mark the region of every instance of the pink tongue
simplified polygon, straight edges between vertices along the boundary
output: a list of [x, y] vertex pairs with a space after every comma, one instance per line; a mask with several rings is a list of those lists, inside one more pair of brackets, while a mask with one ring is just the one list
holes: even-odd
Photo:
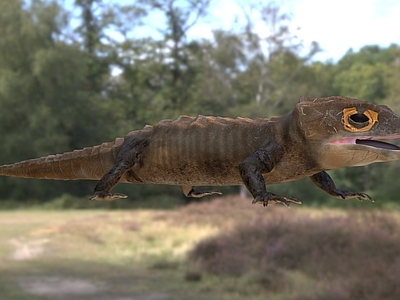
[[400, 147], [396, 145], [380, 141], [374, 140], [370, 140], [356, 139], [356, 144], [360, 144], [370, 146], [377, 148], [385, 149], [390, 150], [400, 150]]

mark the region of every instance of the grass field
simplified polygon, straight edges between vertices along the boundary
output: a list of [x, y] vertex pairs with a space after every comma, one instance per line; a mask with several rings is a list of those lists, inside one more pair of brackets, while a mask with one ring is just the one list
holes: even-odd
[[276, 205], [265, 209], [259, 205], [251, 205], [249, 200], [224, 197], [207, 202], [191, 204], [176, 210], [141, 210], [119, 211], [94, 210], [42, 211], [36, 210], [0, 212], [0, 299], [115, 299], [119, 300], [138, 299], [266, 299], [400, 299], [400, 290], [397, 286], [400, 275], [400, 242], [399, 213], [374, 210], [363, 211], [345, 210], [311, 209], [295, 206], [291, 210]]

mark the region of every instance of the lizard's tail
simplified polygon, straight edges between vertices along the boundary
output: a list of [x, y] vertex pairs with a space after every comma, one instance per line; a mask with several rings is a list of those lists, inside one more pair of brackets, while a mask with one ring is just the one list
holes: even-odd
[[98, 180], [112, 167], [121, 146], [124, 140], [123, 138], [117, 138], [114, 142], [104, 143], [98, 146], [90, 147], [61, 154], [51, 155], [39, 158], [27, 160], [13, 164], [0, 166], [0, 176], [6, 176], [28, 178], [62, 180], [72, 180], [87, 179]]

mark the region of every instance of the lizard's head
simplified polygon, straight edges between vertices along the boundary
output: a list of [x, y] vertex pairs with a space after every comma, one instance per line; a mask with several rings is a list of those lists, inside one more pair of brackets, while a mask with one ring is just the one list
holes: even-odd
[[300, 131], [306, 140], [311, 142], [316, 152], [318, 163], [325, 169], [332, 169], [347, 166], [358, 166], [378, 162], [400, 159], [400, 147], [381, 140], [389, 140], [400, 139], [400, 116], [396, 114], [388, 107], [341, 96], [335, 96], [326, 98], [312, 98], [302, 97], [296, 106], [293, 116]]

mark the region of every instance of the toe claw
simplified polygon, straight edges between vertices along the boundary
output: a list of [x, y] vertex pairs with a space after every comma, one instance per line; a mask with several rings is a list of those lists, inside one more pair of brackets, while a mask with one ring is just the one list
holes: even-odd
[[272, 193], [267, 192], [264, 194], [256, 197], [252, 200], [252, 204], [258, 203], [262, 203], [265, 208], [269, 205], [269, 202], [275, 203], [281, 203], [287, 207], [290, 208], [290, 203], [301, 204], [303, 203], [297, 199], [293, 197], [288, 196], [288, 197], [279, 196]]

